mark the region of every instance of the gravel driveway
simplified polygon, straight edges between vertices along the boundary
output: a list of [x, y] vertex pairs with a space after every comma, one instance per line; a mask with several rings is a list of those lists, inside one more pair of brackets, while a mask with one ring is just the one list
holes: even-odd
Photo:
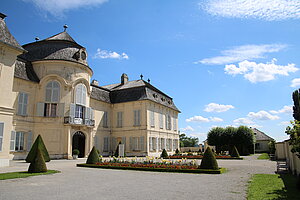
[[[21, 179], [4, 180], [0, 181], [0, 200], [36, 200], [56, 200], [64, 200], [87, 199], [89, 200], [108, 199], [176, 199], [235, 200], [246, 199], [246, 193], [247, 183], [252, 174], [262, 173], [269, 174], [273, 174], [276, 169], [276, 162], [272, 161], [256, 159], [258, 155], [245, 157], [245, 160], [218, 160], [219, 166], [229, 169], [227, 173], [218, 175], [167, 173], [135, 171], [85, 168], [76, 168], [74, 164], [85, 162], [85, 159], [75, 160], [54, 160], [47, 164], [48, 169], [56, 169], [62, 172], [57, 174], [42, 176], [38, 176]], [[12, 161], [12, 167], [0, 168], [0, 173], [11, 171], [24, 171], [28, 169], [28, 164], [20, 161]]]

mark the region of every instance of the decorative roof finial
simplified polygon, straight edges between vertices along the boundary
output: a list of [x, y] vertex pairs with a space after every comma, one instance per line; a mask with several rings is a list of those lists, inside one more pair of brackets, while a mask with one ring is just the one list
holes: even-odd
[[36, 42], [40, 40], [39, 37], [35, 37], [35, 40]]
[[66, 32], [66, 30], [68, 27], [66, 23], [63, 27], [64, 27], [64, 32]]
[[150, 83], [150, 79], [148, 78], [147, 82]]
[[140, 77], [142, 81], [143, 79], [143, 75], [141, 73]]

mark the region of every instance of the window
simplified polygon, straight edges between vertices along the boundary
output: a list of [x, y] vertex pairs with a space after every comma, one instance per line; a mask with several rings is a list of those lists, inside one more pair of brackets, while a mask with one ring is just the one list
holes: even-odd
[[173, 128], [175, 132], [177, 129], [177, 121], [175, 117], [173, 119]]
[[157, 148], [157, 138], [155, 137], [149, 137], [149, 150], [152, 151], [156, 150]]
[[166, 149], [166, 139], [164, 138], [160, 138], [161, 142], [161, 149], [160, 147], [161, 150]]
[[149, 137], [149, 150], [152, 151], [153, 151], [153, 148], [152, 137]]
[[122, 127], [123, 116], [123, 112], [117, 112], [117, 127]]
[[60, 86], [58, 82], [56, 81], [50, 81], [46, 86], [46, 90], [45, 101], [46, 101], [44, 109], [44, 116], [49, 117], [56, 117], [57, 115], [58, 104], [60, 97]]
[[134, 110], [134, 126], [140, 126], [140, 110]]
[[130, 137], [130, 147], [132, 151], [143, 151], [144, 149], [144, 136], [140, 136], [142, 137]]
[[23, 151], [24, 149], [24, 132], [16, 132], [15, 139], [15, 151]]
[[4, 127], [4, 123], [2, 122], [0, 122], [0, 153], [2, 150], [3, 137]]
[[106, 111], [104, 111], [103, 118], [103, 127], [106, 128], [108, 127], [108, 112]]
[[56, 117], [57, 115], [57, 105], [58, 107], [57, 103], [45, 103], [44, 112], [44, 116], [47, 117]]
[[166, 128], [167, 130], [171, 130], [171, 116], [170, 115], [166, 115]]
[[86, 96], [87, 90], [85, 85], [81, 83], [77, 85], [75, 89], [75, 104], [81, 105], [84, 106], [86, 105]]
[[173, 150], [177, 149], [178, 147], [178, 139], [174, 139], [173, 142]]
[[75, 118], [78, 118], [83, 119], [84, 113], [84, 106], [78, 105], [76, 105], [75, 112]]
[[151, 127], [155, 127], [155, 116], [154, 111], [150, 111], [150, 125]]
[[104, 141], [103, 150], [104, 152], [108, 152], [109, 150], [109, 137], [104, 137]]
[[160, 129], [163, 129], [163, 114], [161, 112], [159, 118]]
[[20, 92], [18, 98], [18, 110], [17, 114], [20, 115], [24, 116], [27, 115], [27, 111], [28, 99], [28, 94], [26, 93]]

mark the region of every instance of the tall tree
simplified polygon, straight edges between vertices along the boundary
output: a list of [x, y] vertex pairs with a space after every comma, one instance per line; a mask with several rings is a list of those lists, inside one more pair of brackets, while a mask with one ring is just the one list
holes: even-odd
[[300, 89], [296, 90], [295, 90], [292, 95], [293, 100], [294, 104], [293, 109], [293, 116], [295, 120], [300, 121]]

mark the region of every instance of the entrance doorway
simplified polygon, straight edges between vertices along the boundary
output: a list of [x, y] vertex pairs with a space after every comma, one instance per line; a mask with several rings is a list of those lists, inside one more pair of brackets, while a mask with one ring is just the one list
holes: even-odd
[[83, 158], [85, 154], [85, 136], [81, 131], [77, 131], [73, 136], [72, 141], [72, 152], [74, 149], [78, 149], [79, 150], [79, 154], [78, 156], [79, 158]]

